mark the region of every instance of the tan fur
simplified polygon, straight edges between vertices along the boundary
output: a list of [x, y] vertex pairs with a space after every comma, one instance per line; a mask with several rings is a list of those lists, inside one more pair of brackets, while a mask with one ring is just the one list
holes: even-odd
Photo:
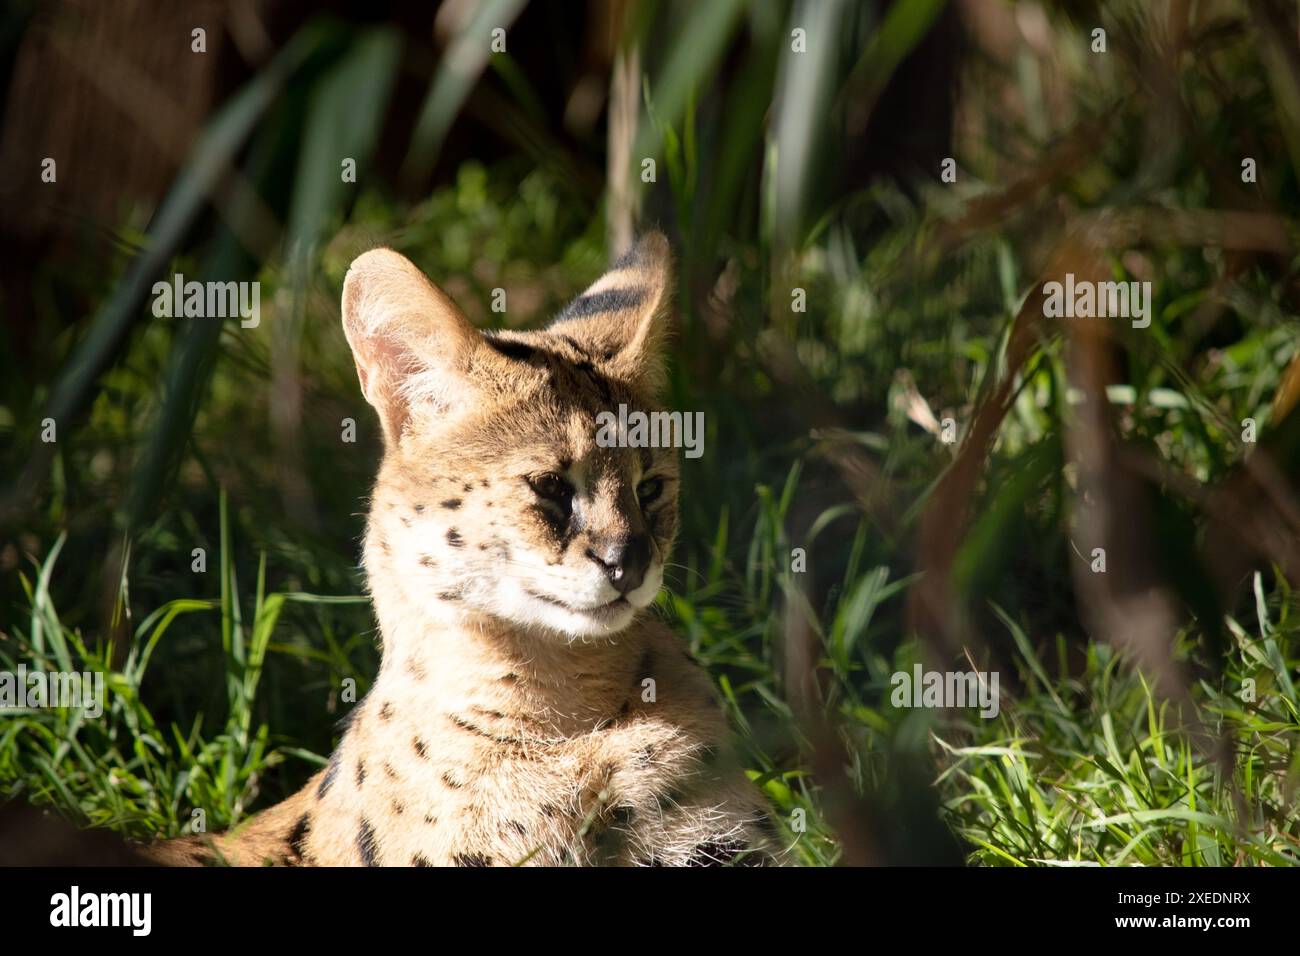
[[[674, 449], [599, 447], [595, 441], [597, 412], [651, 408], [661, 379], [671, 279], [667, 242], [653, 233], [543, 332], [481, 334], [409, 261], [386, 249], [359, 256], [344, 283], [343, 318], [365, 396], [378, 410], [387, 445], [371, 502], [364, 560], [382, 641], [381, 670], [369, 695], [357, 705], [329, 765], [300, 792], [212, 845], [230, 862], [340, 865], [685, 864], [772, 862], [777, 853], [764, 799], [745, 777], [728, 743], [728, 728], [708, 678], [648, 606], [661, 585], [663, 566], [676, 530], [678, 457]], [[197, 862], [205, 841], [192, 837], [155, 848], [166, 862]]]

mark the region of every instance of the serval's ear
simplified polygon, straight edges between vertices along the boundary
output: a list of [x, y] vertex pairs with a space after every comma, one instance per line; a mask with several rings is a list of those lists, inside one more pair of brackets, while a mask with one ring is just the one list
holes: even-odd
[[363, 395], [379, 414], [387, 446], [395, 445], [415, 409], [426, 406], [438, 413], [451, 411], [464, 402], [470, 363], [483, 338], [452, 300], [425, 277], [413, 263], [392, 249], [380, 248], [366, 252], [352, 262], [343, 284], [342, 317], [345, 334], [353, 353]]
[[650, 395], [658, 394], [665, 384], [664, 355], [671, 317], [672, 265], [669, 243], [660, 232], [652, 232], [645, 235], [599, 279], [565, 308], [548, 330], [574, 340], [590, 353], [593, 361], [608, 375]]

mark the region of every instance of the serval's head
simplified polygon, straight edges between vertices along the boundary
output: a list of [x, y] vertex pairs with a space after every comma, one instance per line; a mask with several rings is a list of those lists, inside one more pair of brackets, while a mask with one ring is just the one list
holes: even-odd
[[616, 634], [656, 597], [677, 522], [678, 463], [672, 448], [601, 447], [597, 415], [620, 409], [651, 411], [664, 382], [663, 357], [671, 292], [671, 264], [667, 240], [656, 232], [642, 238], [628, 255], [574, 301], [543, 331], [480, 332], [409, 260], [386, 248], [368, 252], [355, 259], [344, 282], [341, 313], [365, 397], [378, 413], [385, 439], [384, 456], [371, 504], [364, 559], [373, 591], [395, 588], [401, 601], [437, 618], [487, 616], [566, 636]]

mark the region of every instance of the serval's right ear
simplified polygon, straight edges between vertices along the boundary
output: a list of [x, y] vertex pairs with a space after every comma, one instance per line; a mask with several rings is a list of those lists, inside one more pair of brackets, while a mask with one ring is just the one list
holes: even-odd
[[405, 257], [390, 249], [379, 247], [354, 259], [344, 281], [342, 296], [342, 322], [353, 354], [363, 395], [378, 412], [388, 447], [395, 447], [414, 411], [426, 406], [435, 413], [447, 413], [466, 400], [466, 379], [472, 355], [484, 339], [455, 304]]

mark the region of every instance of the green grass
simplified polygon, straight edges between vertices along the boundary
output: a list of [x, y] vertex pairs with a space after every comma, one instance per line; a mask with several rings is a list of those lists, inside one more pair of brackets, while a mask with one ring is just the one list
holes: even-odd
[[[1300, 819], [1292, 810], [1300, 774], [1300, 712], [1292, 679], [1300, 644], [1288, 596], [1271, 608], [1257, 576], [1257, 636], [1233, 620], [1234, 651], [1218, 685], [1200, 681], [1194, 693], [1197, 715], [1235, 757], [1227, 773], [1203, 741], [1199, 750], [1174, 705], [1158, 699], [1143, 676], [1104, 645], [1089, 645], [1081, 668], [1067, 666], [1065, 647], [1058, 642], [1060, 672], [1052, 676], [1011, 621], [1018, 650], [1018, 691], [1004, 695], [998, 720], [952, 719], [892, 709], [884, 692], [871, 696], [893, 667], [904, 669], [916, 648], [903, 644], [892, 664], [855, 651], [846, 635], [864, 633], [875, 606], [898, 598], [908, 581], [889, 581], [886, 569], [870, 569], [855, 579], [823, 635], [845, 725], [857, 749], [859, 786], [872, 787], [889, 768], [871, 765], [906, 738], [925, 738], [946, 823], [966, 841], [970, 862], [989, 865], [1293, 865], [1300, 860]], [[198, 816], [209, 831], [231, 826], [256, 808], [262, 779], [285, 763], [299, 780], [325, 764], [325, 754], [298, 747], [255, 716], [267, 655], [325, 657], [284, 643], [283, 609], [290, 602], [328, 609], [364, 598], [265, 591], [265, 553], [255, 583], [241, 592], [232, 562], [223, 500], [219, 599], [180, 598], [156, 608], [131, 629], [127, 656], [117, 668], [112, 645], [92, 644], [61, 621], [50, 593], [64, 539], [57, 540], [33, 578], [22, 575], [31, 618], [0, 644], [0, 667], [108, 672], [108, 708], [98, 720], [69, 709], [43, 709], [7, 714], [0, 740], [0, 776], [8, 790], [40, 805], [57, 807], [80, 824], [111, 827], [139, 838], [189, 832]], [[806, 864], [834, 863], [837, 843], [818, 813], [819, 789], [790, 758], [797, 732], [780, 692], [772, 655], [771, 589], [780, 585], [764, 546], [779, 547], [779, 523], [762, 524], [751, 541], [745, 581], [732, 590], [725, 585], [726, 520], [713, 544], [711, 575], [686, 573], [687, 586], [665, 599], [665, 610], [717, 680], [751, 756], [752, 774], [790, 825], [804, 817], [787, 835], [796, 860]], [[192, 617], [218, 619], [224, 667], [209, 676], [225, 690], [224, 715], [196, 715], [191, 726], [160, 725], [149, 709], [146, 680], [158, 648]], [[754, 724], [763, 720], [783, 725], [776, 752], [764, 746]], [[759, 495], [776, 517], [796, 489], [793, 473], [781, 496]], [[129, 588], [123, 575], [115, 613], [125, 615]], [[1255, 680], [1251, 702], [1241, 700], [1246, 677]]]
[[[287, 760], [295, 759], [310, 767], [324, 766], [324, 756], [272, 739], [269, 725], [254, 716], [264, 663], [286, 602], [325, 606], [366, 602], [365, 598], [265, 591], [265, 553], [261, 557], [253, 595], [241, 595], [230, 555], [224, 496], [221, 501], [220, 599], [179, 598], [168, 602], [143, 618], [129, 633], [129, 646], [120, 666], [112, 643], [92, 643], [61, 621], [49, 588], [65, 538], [57, 538], [34, 581], [21, 576], [32, 609], [26, 628], [16, 628], [0, 648], [0, 668], [106, 673], [107, 700], [103, 715], [88, 718], [83, 708], [34, 708], [7, 713], [0, 751], [0, 775], [12, 793], [36, 803], [61, 807], [84, 825], [113, 827], [138, 837], [172, 835], [182, 831], [225, 829], [244, 817], [257, 797], [261, 778]], [[184, 625], [191, 614], [218, 618], [224, 667], [211, 675], [224, 693], [224, 713], [213, 721], [198, 713], [188, 728], [157, 722], [150, 709], [145, 681], [159, 644]], [[113, 616], [128, 616], [128, 578], [122, 574]]]
[[[971, 861], [991, 865], [1136, 865], [1155, 866], [1296, 865], [1300, 860], [1300, 819], [1295, 812], [1296, 787], [1300, 784], [1299, 709], [1288, 671], [1296, 666], [1297, 641], [1294, 628], [1279, 631], [1268, 621], [1270, 610], [1260, 592], [1258, 637], [1231, 621], [1236, 649], [1221, 680], [1200, 682], [1195, 691], [1196, 716], [1214, 736], [1209, 740], [1185, 733], [1187, 714], [1155, 695], [1143, 675], [1106, 646], [1090, 646], [1081, 674], [1050, 677], [1031, 653], [1021, 659], [1027, 691], [1010, 702], [1003, 718], [967, 742], [937, 734], [946, 766], [939, 779], [954, 826], [976, 848]], [[1219, 746], [1228, 749], [1232, 762], [1223, 765], [1216, 758]], [[1253, 691], [1244, 690], [1246, 678], [1256, 681]]]

